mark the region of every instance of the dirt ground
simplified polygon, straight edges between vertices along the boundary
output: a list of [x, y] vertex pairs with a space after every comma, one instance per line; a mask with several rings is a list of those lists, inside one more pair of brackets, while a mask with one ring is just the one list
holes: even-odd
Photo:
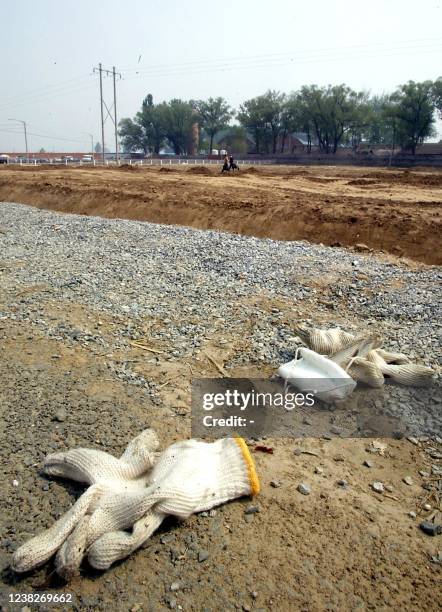
[[334, 246], [349, 246], [361, 243], [373, 249], [411, 258], [429, 264], [442, 264], [442, 253], [440, 235], [442, 190], [442, 170], [424, 168], [411, 170], [345, 167], [254, 166], [242, 167], [240, 173], [221, 175], [219, 166], [179, 166], [143, 167], [125, 165], [118, 169], [49, 167], [23, 168], [1, 166], [0, 171], [0, 200], [21, 202], [59, 211], [116, 218], [124, 218], [223, 230], [262, 237], [286, 240], [302, 239]]
[[[265, 445], [273, 450], [272, 455], [252, 449], [263, 489], [255, 500], [244, 498], [219, 508], [213, 516], [195, 516], [183, 524], [170, 520], [151, 538], [146, 547], [104, 573], [83, 569], [81, 577], [66, 585], [55, 578], [51, 563], [23, 578], [14, 576], [9, 569], [11, 547], [49, 525], [84, 490], [79, 486], [46, 479], [38, 472], [45, 453], [81, 445], [97, 447], [118, 454], [130, 438], [148, 424], [156, 429], [163, 446], [189, 435], [190, 376], [216, 376], [218, 372], [211, 361], [190, 359], [171, 362], [157, 352], [154, 361], [148, 352], [128, 341], [121, 353], [103, 354], [93, 345], [49, 339], [31, 325], [4, 320], [0, 322], [1, 363], [0, 368], [4, 408], [0, 414], [12, 459], [3, 463], [1, 580], [3, 592], [73, 592], [76, 610], [192, 610], [297, 611], [387, 610], [399, 607], [404, 610], [436, 610], [441, 563], [434, 560], [440, 553], [440, 536], [428, 537], [417, 528], [420, 521], [433, 516], [439, 502], [435, 499], [431, 464], [437, 463], [425, 450], [435, 444], [388, 439], [384, 454], [376, 452], [371, 439], [341, 439], [265, 440]], [[67, 322], [80, 330], [91, 330], [110, 342], [123, 323], [120, 316], [109, 317], [70, 303], [66, 304], [42, 297], [40, 303], [41, 315], [56, 325]], [[141, 391], [112, 376], [105, 363], [109, 358], [129, 360], [151, 380], [161, 384], [159, 405], [149, 405]], [[219, 363], [229, 355], [214, 336], [204, 348]], [[62, 401], [68, 408], [66, 421], [58, 422], [53, 417]], [[381, 481], [393, 488], [381, 495], [371, 489], [373, 481]], [[300, 482], [308, 483], [313, 493], [305, 497], [296, 490]], [[245, 510], [253, 502], [260, 510], [249, 523]], [[209, 558], [203, 562], [198, 561], [199, 550], [208, 550]], [[0, 292], [0, 303], [7, 307], [8, 297]], [[262, 307], [282, 306], [270, 299]], [[405, 476], [412, 476], [413, 485], [404, 483]], [[240, 367], [231, 376], [245, 375]], [[174, 582], [180, 585], [176, 592], [169, 588]], [[338, 484], [342, 478], [349, 483], [345, 488]], [[424, 510], [424, 503], [430, 503], [432, 511]], [[15, 478], [20, 482], [16, 489], [12, 483]], [[407, 513], [417, 511], [415, 520]]]
[[[115, 343], [127, 321], [122, 315], [109, 316], [74, 301], [64, 301], [41, 286], [18, 283], [7, 291], [0, 278], [0, 310], [8, 315], [0, 321], [0, 455], [2, 486], [0, 493], [0, 593], [71, 592], [74, 596], [74, 610], [109, 610], [139, 612], [241, 610], [245, 612], [319, 612], [407, 610], [440, 610], [439, 596], [442, 565], [442, 534], [431, 538], [418, 528], [423, 519], [441, 523], [440, 486], [441, 446], [430, 440], [385, 439], [380, 452], [373, 439], [268, 439], [259, 443], [248, 440], [263, 487], [258, 497], [240, 499], [219, 508], [209, 516], [197, 515], [185, 522], [167, 521], [143, 548], [102, 574], [84, 566], [80, 577], [65, 585], [53, 574], [53, 563], [20, 578], [8, 568], [13, 550], [65, 512], [84, 488], [61, 480], [47, 479], [39, 472], [45, 454], [78, 446], [101, 448], [118, 456], [132, 437], [148, 426], [155, 427], [163, 447], [190, 435], [190, 385], [192, 378], [220, 376], [214, 363], [223, 364], [248, 340], [248, 328], [239, 330], [228, 345], [221, 340], [228, 331], [213, 332], [200, 349], [210, 358], [168, 360], [167, 348], [150, 337], [151, 326], [167, 324], [146, 319], [137, 331], [140, 342]], [[439, 233], [442, 173], [433, 171], [397, 171], [348, 168], [252, 168], [237, 175], [221, 176], [212, 168], [78, 169], [70, 168], [0, 169], [0, 199], [68, 212], [184, 224], [285, 239], [302, 238], [330, 244], [362, 244], [433, 264], [442, 262]], [[11, 318], [18, 311], [17, 300], [25, 300], [34, 295], [30, 306], [55, 329], [63, 324], [103, 339], [103, 343], [48, 337], [36, 324]], [[269, 294], [259, 295], [259, 307], [266, 313], [277, 307], [288, 327], [312, 315], [300, 302], [295, 313], [291, 303]], [[130, 363], [133, 370], [159, 386], [157, 402], [109, 368], [110, 363]], [[230, 377], [270, 376], [274, 370], [270, 364], [229, 368]], [[0, 273], [6, 275], [21, 262], [2, 262]], [[379, 480], [389, 488], [377, 494], [370, 485]], [[301, 482], [310, 485], [311, 495], [303, 495], [296, 489]], [[4, 610], [52, 609], [22, 604]], [[61, 405], [67, 410], [65, 420], [55, 417]], [[244, 513], [251, 504], [258, 506], [259, 513]], [[263, 444], [273, 452], [260, 452], [256, 444]], [[201, 550], [209, 553], [206, 560], [198, 560]]]

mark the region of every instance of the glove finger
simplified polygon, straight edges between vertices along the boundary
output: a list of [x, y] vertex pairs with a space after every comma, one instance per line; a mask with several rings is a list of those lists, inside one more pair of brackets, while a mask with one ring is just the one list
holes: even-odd
[[128, 476], [134, 478], [142, 474], [148, 470], [153, 466], [156, 457], [155, 452], [159, 446], [159, 442], [156, 434], [153, 429], [146, 429], [129, 443], [120, 460], [128, 466], [129, 471]]
[[118, 531], [109, 532], [100, 537], [90, 548], [88, 554], [88, 561], [92, 567], [103, 570], [107, 569], [116, 561], [126, 557], [142, 545], [160, 525], [166, 515], [155, 511], [150, 511], [135, 523], [131, 533], [122, 530]]
[[53, 526], [24, 544], [14, 553], [11, 564], [11, 568], [17, 572], [26, 572], [36, 567], [41, 565], [51, 557], [63, 543], [78, 522], [87, 512], [97, 493], [96, 487], [91, 487], [81, 496], [68, 512], [65, 513]]
[[91, 485], [98, 481], [104, 475], [108, 475], [112, 471], [117, 474], [121, 472], [121, 465], [119, 460], [111, 455], [100, 450], [80, 448], [63, 452], [51, 454], [46, 457], [44, 464], [44, 472], [49, 475], [67, 478], [80, 482], [91, 484]]
[[55, 562], [56, 571], [64, 580], [69, 580], [79, 574], [79, 568], [83, 559], [87, 543], [88, 535], [88, 531], [91, 515], [85, 515], [80, 520], [73, 532], [69, 536], [58, 551]]

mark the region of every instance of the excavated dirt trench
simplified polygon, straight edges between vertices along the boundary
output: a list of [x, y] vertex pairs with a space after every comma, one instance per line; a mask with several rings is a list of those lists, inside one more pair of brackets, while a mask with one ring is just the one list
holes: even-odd
[[0, 167], [0, 201], [15, 201], [63, 212], [142, 220], [158, 223], [187, 225], [203, 229], [215, 229], [283, 240], [304, 239], [325, 244], [350, 246], [362, 243], [373, 249], [411, 258], [429, 264], [442, 264], [442, 254], [440, 234], [442, 191], [442, 170], [385, 170], [361, 168], [317, 167], [245, 167], [237, 174], [221, 175], [218, 167], [189, 166], [135, 167], [126, 166], [116, 169], [54, 167]]

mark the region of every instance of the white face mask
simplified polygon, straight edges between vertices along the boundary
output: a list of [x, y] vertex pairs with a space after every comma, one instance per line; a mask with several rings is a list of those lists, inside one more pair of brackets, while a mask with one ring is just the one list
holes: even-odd
[[[326, 357], [306, 348], [299, 348], [296, 352], [295, 359], [287, 363], [280, 366], [278, 373], [283, 379], [303, 392], [311, 392], [319, 399], [327, 403], [331, 403], [344, 400], [356, 387], [356, 383], [343, 368]], [[298, 354], [302, 355], [298, 360]]]

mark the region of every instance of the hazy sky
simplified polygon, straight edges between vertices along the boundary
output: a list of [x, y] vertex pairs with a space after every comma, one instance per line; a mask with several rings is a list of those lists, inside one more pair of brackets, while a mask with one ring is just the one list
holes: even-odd
[[[442, 75], [442, 0], [305, 0], [225, 0], [217, 2], [198, 0], [118, 0], [23, 0], [1, 2], [2, 80], [0, 107], [0, 151], [24, 151], [23, 127], [8, 118], [24, 119], [28, 125], [30, 151], [44, 147], [47, 151], [89, 150], [91, 132], [96, 142], [100, 137], [99, 91], [97, 77], [91, 70], [101, 61], [105, 68], [116, 67], [124, 77], [117, 84], [118, 117], [133, 116], [147, 93], [151, 92], [157, 102], [175, 97], [186, 99], [223, 95], [236, 108], [242, 100], [261, 94], [268, 88], [289, 92], [305, 84], [345, 83], [356, 89], [368, 89], [373, 92], [390, 91], [407, 80], [434, 79]], [[112, 80], [104, 79], [105, 101], [112, 104]], [[113, 125], [108, 119], [106, 126], [106, 144], [111, 147]]]

